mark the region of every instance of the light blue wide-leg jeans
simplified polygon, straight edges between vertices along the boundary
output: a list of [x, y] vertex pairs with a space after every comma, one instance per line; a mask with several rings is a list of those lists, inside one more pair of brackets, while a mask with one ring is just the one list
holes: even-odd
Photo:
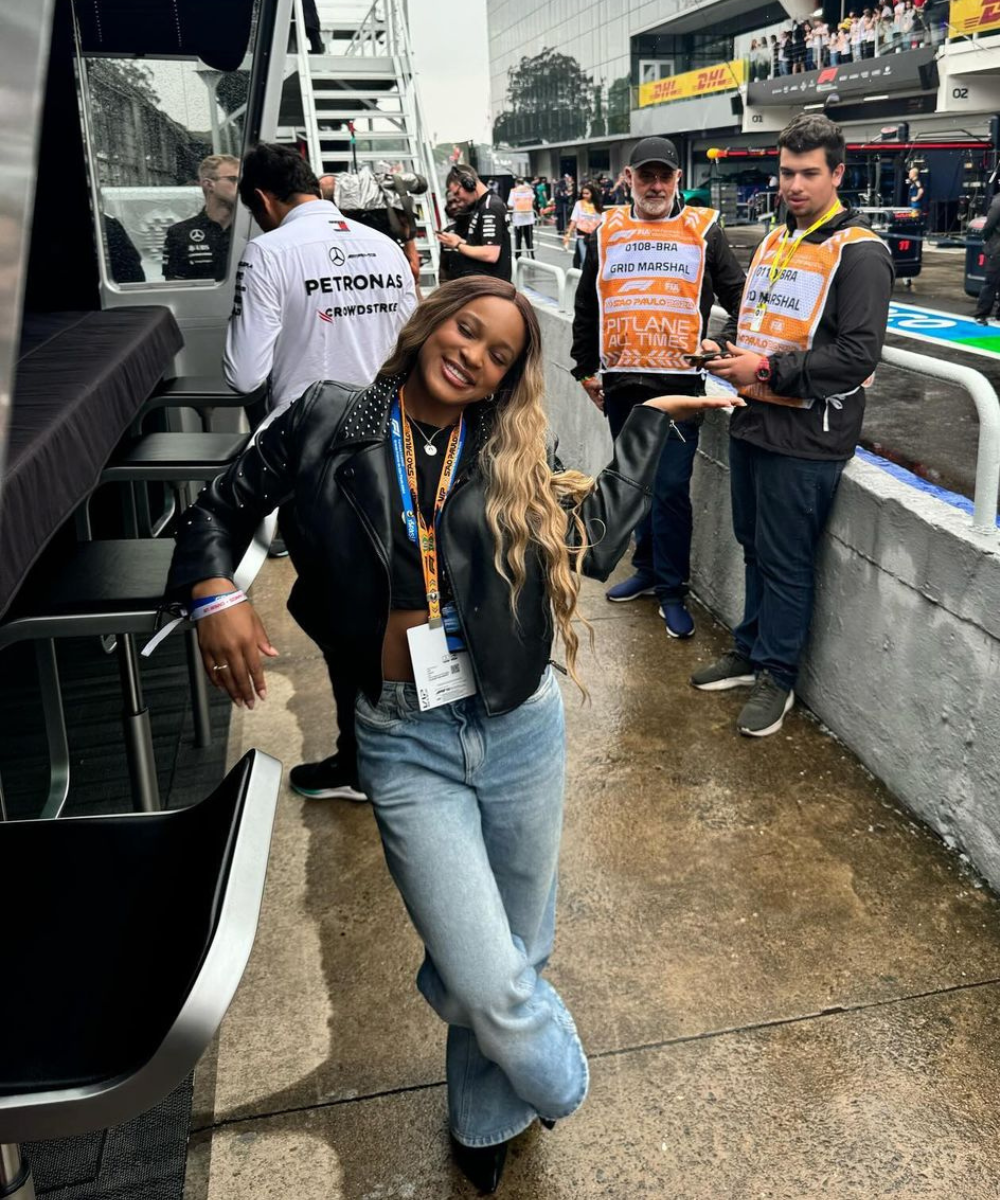
[[563, 809], [565, 734], [561, 694], [550, 667], [536, 692], [514, 712], [490, 718], [478, 696], [420, 713], [413, 684], [385, 683], [377, 707], [360, 694], [356, 708], [360, 782], [372, 799], [388, 865], [427, 952], [416, 981], [423, 995], [448, 1025], [446, 1064], [450, 1123], [455, 1139], [469, 1146], [491, 1145], [515, 1136], [540, 1116], [551, 1119], [566, 1117], [582, 1104], [588, 1085], [588, 1065], [572, 1019], [555, 989], [540, 974], [552, 952], [558, 855]]

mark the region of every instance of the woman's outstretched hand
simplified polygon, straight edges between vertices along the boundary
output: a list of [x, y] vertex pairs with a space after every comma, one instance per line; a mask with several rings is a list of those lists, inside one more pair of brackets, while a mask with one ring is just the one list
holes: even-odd
[[196, 626], [199, 644], [206, 672], [213, 685], [226, 691], [236, 705], [253, 709], [256, 697], [266, 700], [266, 687], [261, 656], [277, 657], [279, 653], [271, 644], [263, 624], [250, 603], [246, 601], [199, 620]]
[[711, 409], [741, 407], [745, 407], [745, 401], [737, 396], [686, 396], [674, 395], [653, 398], [644, 402], [646, 406], [656, 408], [676, 421], [692, 419], [700, 412]]

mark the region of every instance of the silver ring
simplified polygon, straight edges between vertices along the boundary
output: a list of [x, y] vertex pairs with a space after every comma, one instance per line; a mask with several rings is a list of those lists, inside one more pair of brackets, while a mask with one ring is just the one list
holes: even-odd
[[224, 663], [222, 664], [217, 664], [212, 667], [213, 673], [224, 670], [229, 669], [229, 663]]

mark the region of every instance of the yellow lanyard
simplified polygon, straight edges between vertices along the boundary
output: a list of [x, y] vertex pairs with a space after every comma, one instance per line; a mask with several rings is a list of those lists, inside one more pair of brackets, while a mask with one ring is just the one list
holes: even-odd
[[[787, 226], [783, 232], [769, 270], [769, 284], [767, 294], [762, 298], [758, 308], [766, 308], [771, 290], [783, 271], [787, 268], [798, 248], [804, 240], [836, 215], [842, 208], [838, 198], [831, 208], [798, 237], [789, 239]], [[782, 258], [782, 252], [787, 243], [788, 249]]]
[[464, 417], [460, 417], [449, 438], [436, 494], [431, 525], [425, 521], [420, 508], [414, 441], [405, 411], [404, 388], [400, 387], [398, 396], [401, 420], [406, 475], [414, 507], [418, 530], [418, 545], [421, 555], [429, 613], [429, 623], [434, 628], [442, 623], [438, 559], [436, 547], [436, 534], [438, 519], [451, 486], [463, 442], [463, 425]]

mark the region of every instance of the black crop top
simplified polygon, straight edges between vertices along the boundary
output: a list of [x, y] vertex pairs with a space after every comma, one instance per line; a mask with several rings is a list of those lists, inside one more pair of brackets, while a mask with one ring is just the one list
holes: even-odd
[[[426, 591], [419, 547], [408, 538], [405, 522], [401, 518], [403, 503], [396, 480], [396, 471], [391, 442], [387, 441], [386, 449], [393, 492], [393, 511], [400, 516], [393, 524], [393, 543], [391, 549], [391, 609], [427, 609]], [[407, 418], [413, 429], [420, 511], [425, 521], [430, 525], [450, 431], [446, 434], [434, 426]], [[450, 585], [442, 566], [440, 582], [443, 605], [451, 600]], [[434, 457], [424, 451], [425, 439], [420, 435], [421, 430], [434, 444], [438, 452]], [[467, 465], [467, 456], [471, 451], [471, 440], [467, 436], [458, 470]]]

